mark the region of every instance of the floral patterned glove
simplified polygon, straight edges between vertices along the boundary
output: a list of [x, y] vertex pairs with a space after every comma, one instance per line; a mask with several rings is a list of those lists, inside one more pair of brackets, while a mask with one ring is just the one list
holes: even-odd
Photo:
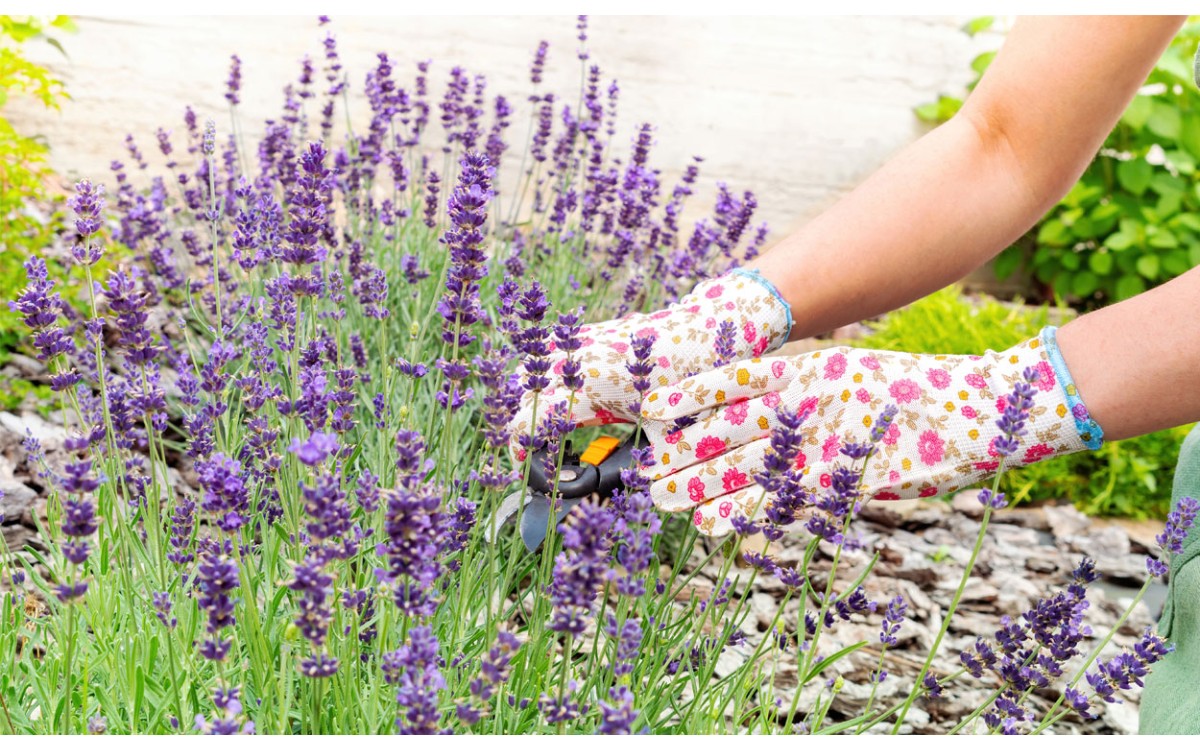
[[[585, 326], [580, 330], [582, 345], [571, 357], [579, 366], [583, 385], [575, 394], [571, 420], [574, 426], [636, 421], [641, 399], [634, 381], [641, 379], [643, 389], [670, 385], [683, 378], [735, 360], [772, 351], [786, 342], [792, 323], [790, 309], [772, 285], [753, 270], [737, 269], [720, 277], [699, 283], [688, 295], [659, 312], [630, 314], [619, 319]], [[568, 354], [557, 350], [550, 357], [549, 384], [537, 393], [536, 419], [541, 422], [549, 410], [567, 404], [570, 393], [563, 380]], [[516, 459], [523, 460], [534, 412], [534, 392], [527, 391], [511, 424], [513, 438], [510, 446]], [[643, 354], [635, 357], [635, 342]], [[647, 344], [650, 352], [644, 360]]]
[[[744, 360], [650, 393], [645, 401], [646, 433], [654, 445], [658, 463], [652, 469], [651, 494], [659, 508], [671, 511], [693, 510], [695, 525], [708, 534], [729, 532], [734, 516], [761, 517], [764, 491], [753, 483], [770, 449], [769, 432], [778, 422], [777, 409], [809, 414], [801, 429], [803, 442], [795, 462], [815, 492], [830, 485], [834, 464], [849, 464], [842, 447], [868, 442], [873, 427], [878, 442], [865, 466], [863, 497], [885, 500], [940, 495], [976, 483], [996, 472], [1004, 455], [1009, 466], [1032, 463], [1052, 456], [1101, 446], [1102, 430], [1089, 416], [1059, 352], [1052, 326], [1035, 338], [998, 354], [990, 351], [981, 356], [921, 355], [840, 347], [797, 356]], [[1006, 435], [1012, 429], [1026, 407], [1029, 417], [1018, 432]], [[876, 424], [888, 406], [895, 416]]]

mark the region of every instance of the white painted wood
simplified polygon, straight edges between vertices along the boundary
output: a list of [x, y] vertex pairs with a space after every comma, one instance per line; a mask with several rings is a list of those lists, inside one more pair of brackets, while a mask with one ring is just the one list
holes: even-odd
[[[761, 217], [770, 220], [775, 238], [820, 210], [923, 132], [911, 109], [945, 91], [961, 91], [969, 76], [968, 63], [976, 53], [997, 46], [997, 38], [971, 40], [959, 30], [964, 18], [863, 17], [825, 18], [719, 18], [593, 17], [590, 30], [592, 59], [621, 85], [621, 142], [627, 143], [635, 124], [646, 120], [658, 126], [654, 161], [671, 185], [692, 154], [704, 155], [700, 197], [710, 202], [717, 179], [758, 193]], [[266, 117], [277, 116], [283, 83], [296, 77], [300, 57], [307, 51], [320, 61], [322, 31], [313, 18], [83, 18], [79, 19], [79, 33], [63, 38], [69, 61], [47, 46], [29, 48], [32, 56], [51, 65], [65, 78], [72, 100], [57, 114], [15, 99], [4, 110], [20, 130], [43, 134], [52, 146], [52, 165], [68, 178], [89, 176], [111, 182], [108, 164], [114, 157], [126, 161], [122, 139], [131, 132], [147, 155], [155, 152], [154, 130], [161, 125], [182, 132], [181, 114], [186, 103], [227, 129], [229, 120], [223, 93], [231, 53], [243, 58], [242, 122], [252, 135]], [[377, 51], [387, 51], [405, 81], [418, 59], [433, 59], [435, 93], [453, 64], [489, 75], [489, 93], [504, 93], [521, 107], [510, 132], [513, 142], [525, 139], [529, 63], [538, 39], [551, 41], [548, 84], [574, 100], [580, 87], [573, 16], [476, 18], [335, 18], [332, 26], [352, 81], [355, 106], [362, 110], [362, 80]]]

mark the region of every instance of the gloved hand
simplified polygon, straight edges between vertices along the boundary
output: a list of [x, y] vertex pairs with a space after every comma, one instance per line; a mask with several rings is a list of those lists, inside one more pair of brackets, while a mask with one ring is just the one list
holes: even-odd
[[[628, 367], [634, 360], [632, 341], [635, 336], [653, 339], [646, 378], [652, 388], [669, 385], [691, 374], [707, 371], [719, 364], [773, 351], [786, 341], [792, 325], [790, 309], [770, 283], [752, 270], [738, 269], [719, 277], [699, 283], [689, 294], [659, 312], [630, 314], [619, 319], [585, 326], [580, 330], [583, 344], [573, 357], [582, 364], [583, 388], [576, 393], [570, 421], [576, 426], [636, 421], [640, 398]], [[529, 436], [532, 418], [541, 422], [549, 410], [566, 403], [570, 394], [563, 386], [562, 370], [567, 354], [557, 350], [551, 354], [550, 384], [538, 394], [536, 418], [534, 414], [534, 393], [526, 391], [511, 425], [511, 450], [516, 460], [524, 460], [525, 452], [520, 440]]]
[[[764, 512], [763, 489], [753, 484], [769, 449], [768, 435], [778, 421], [776, 409], [810, 414], [802, 426], [803, 442], [795, 463], [807, 479], [806, 488], [818, 492], [830, 485], [833, 466], [851, 462], [839, 452], [845, 445], [866, 443], [877, 418], [889, 404], [899, 408], [864, 467], [863, 497], [885, 500], [940, 495], [978, 482], [996, 472], [1004, 455], [1008, 466], [1032, 463], [1052, 456], [1101, 446], [1102, 432], [1083, 405], [1055, 343], [1055, 328], [1046, 328], [1039, 337], [998, 353], [990, 351], [981, 356], [921, 355], [840, 347], [796, 356], [745, 360], [649, 393], [644, 405], [645, 430], [656, 450], [657, 464], [650, 469], [652, 497], [659, 508], [671, 511], [692, 510], [694, 524], [709, 535], [729, 532], [734, 516], [758, 517]], [[1009, 405], [1006, 399], [1021, 382], [1019, 404], [1008, 417], [1011, 423], [1028, 406], [1028, 420], [1021, 431], [1007, 438], [998, 424]], [[675, 430], [678, 418], [692, 423]]]

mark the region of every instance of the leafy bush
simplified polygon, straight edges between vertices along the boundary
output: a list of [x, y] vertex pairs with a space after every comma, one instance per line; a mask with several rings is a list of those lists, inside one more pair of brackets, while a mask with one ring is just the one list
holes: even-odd
[[[1106, 443], [1099, 451], [1075, 454], [1023, 467], [1005, 475], [1005, 489], [1014, 502], [1064, 498], [1089, 515], [1143, 518], [1165, 518], [1170, 506], [1171, 477], [1181, 442], [1191, 426], [1183, 426], [1127, 440]], [[863, 346], [918, 353], [972, 354], [989, 349], [1001, 351], [1037, 334], [1047, 323], [1063, 323], [1072, 314], [1068, 309], [1030, 308], [1004, 303], [985, 297], [973, 302], [964, 297], [959, 287], [948, 287], [872, 323], [872, 333], [862, 340]]]
[[[74, 27], [69, 17], [59, 16], [48, 19], [0, 15], [0, 299], [11, 300], [22, 285], [22, 264], [31, 251], [40, 250], [52, 242], [58, 221], [54, 215], [61, 200], [51, 195], [46, 186], [50, 173], [46, 159], [49, 147], [38, 137], [18, 133], [3, 113], [3, 108], [9, 99], [18, 96], [31, 97], [49, 109], [57, 109], [66, 95], [63, 84], [44, 67], [30, 62], [22, 52], [24, 43], [41, 41], [60, 48], [57, 40], [47, 34], [48, 30], [71, 31]], [[0, 363], [18, 338], [15, 328], [18, 318], [4, 305], [0, 305]], [[51, 217], [39, 216], [37, 211], [50, 211]]]
[[[996, 257], [994, 268], [998, 278], [1006, 278], [1023, 265], [1043, 287], [1046, 300], [1058, 296], [1091, 307], [1125, 299], [1179, 275], [1200, 262], [1200, 94], [1193, 80], [1192, 59], [1200, 39], [1200, 23], [1190, 22], [1176, 36], [1077, 184], [1025, 237]], [[937, 101], [917, 108], [916, 115], [928, 123], [947, 121], [962, 106], [961, 98], [943, 94]], [[987, 51], [971, 62], [976, 84], [996, 54]], [[967, 26], [968, 34], [995, 28], [991, 18], [980, 18]]]

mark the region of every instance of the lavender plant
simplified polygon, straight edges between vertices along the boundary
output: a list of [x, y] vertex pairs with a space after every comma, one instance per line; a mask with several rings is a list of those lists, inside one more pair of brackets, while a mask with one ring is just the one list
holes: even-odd
[[[132, 170], [114, 161], [111, 189], [83, 180], [72, 201], [77, 239], [68, 257], [28, 260], [28, 286], [11, 305], [30, 329], [28, 347], [47, 369], [68, 439], [60, 456], [45, 456], [31, 436], [25, 450], [46, 481], [45, 550], [0, 550], [0, 575], [14, 585], [0, 602], [0, 729], [14, 733], [399, 733], [864, 731], [891, 719], [898, 731], [911, 705], [969, 675], [994, 674], [1001, 687], [974, 715], [993, 731], [1043, 730], [1070, 710], [1086, 716], [1139, 678], [1168, 647], [1150, 633], [1135, 652], [1098, 662], [1102, 639], [1043, 718], [1023, 706], [1030, 691], [1050, 685], [1085, 648], [1087, 561], [1068, 587], [963, 654], [960, 673], [935, 675], [929, 669], [953, 612], [907, 698], [893, 706], [874, 699], [908, 607], [903, 597], [871, 602], [863, 586], [877, 555], [842, 589], [836, 575], [861, 506], [860, 473], [897, 411], [885, 406], [863, 443], [842, 446], [845, 462], [822, 493], [809, 490], [795, 461], [806, 414], [781, 414], [763, 476], [760, 517], [735, 519], [739, 538], [703, 554], [695, 529], [659, 518], [641, 472], [654, 458], [640, 449], [608, 503], [582, 503], [531, 555], [511, 533], [489, 542], [485, 522], [509, 492], [523, 492], [535, 459], [554, 475], [565, 456], [571, 400], [589, 375], [576, 359], [584, 320], [657, 308], [761, 248], [767, 227], [748, 232], [756, 198], [720, 187], [711, 215], [684, 229], [685, 202], [696, 192], [699, 158], [669, 191], [652, 163], [654, 129], [644, 123], [628, 134], [615, 122], [619, 90], [590, 58], [585, 17], [577, 21], [581, 90], [560, 96], [541, 87], [553, 50], [542, 41], [532, 56], [526, 133], [512, 132], [522, 113], [510, 97], [488, 95], [488, 78], [455, 66], [439, 99], [430, 62], [403, 69], [383, 52], [357, 89], [324, 17], [321, 53], [304, 59], [256, 144], [239, 115], [242, 60], [234, 54], [225, 93], [234, 125], [227, 135], [189, 109], [177, 130], [158, 129], [152, 158], [126, 137]], [[825, 654], [822, 636], [848, 621], [878, 625], [880, 652], [866, 711], [851, 721], [826, 720], [843, 680], [837, 663], [867, 641]], [[568, 353], [560, 374], [570, 395], [565, 411], [548, 405], [521, 445], [544, 452], [509, 465], [510, 422], [523, 392], [541, 393], [554, 349]], [[764, 575], [786, 591], [767, 633], [748, 636], [749, 599]], [[65, 265], [80, 283], [90, 316], [75, 316], [47, 272], [48, 263]], [[634, 336], [628, 372], [640, 398], [647, 394], [654, 339]], [[112, 242], [127, 247], [136, 261], [96, 280], [91, 269]], [[1022, 429], [1028, 384], [1018, 384], [999, 427], [1010, 439]], [[370, 119], [339, 129], [337, 112], [353, 97], [366, 98]], [[770, 548], [791, 532], [804, 540], [802, 560], [779, 563]], [[1195, 505], [1174, 519], [1161, 544], [1172, 552], [1195, 517]], [[776, 695], [774, 673], [794, 660], [791, 696]], [[734, 325], [725, 320], [716, 339], [719, 358], [731, 358]], [[994, 491], [980, 495], [985, 507], [976, 556], [992, 512], [1005, 504]], [[833, 561], [823, 578], [810, 565], [819, 552]], [[698, 576], [709, 563], [720, 568], [709, 590]], [[732, 670], [717, 665], [730, 649], [743, 656]], [[807, 685], [824, 685], [812, 705], [801, 702]], [[529, 147], [512, 155], [508, 142], [523, 138]]]

